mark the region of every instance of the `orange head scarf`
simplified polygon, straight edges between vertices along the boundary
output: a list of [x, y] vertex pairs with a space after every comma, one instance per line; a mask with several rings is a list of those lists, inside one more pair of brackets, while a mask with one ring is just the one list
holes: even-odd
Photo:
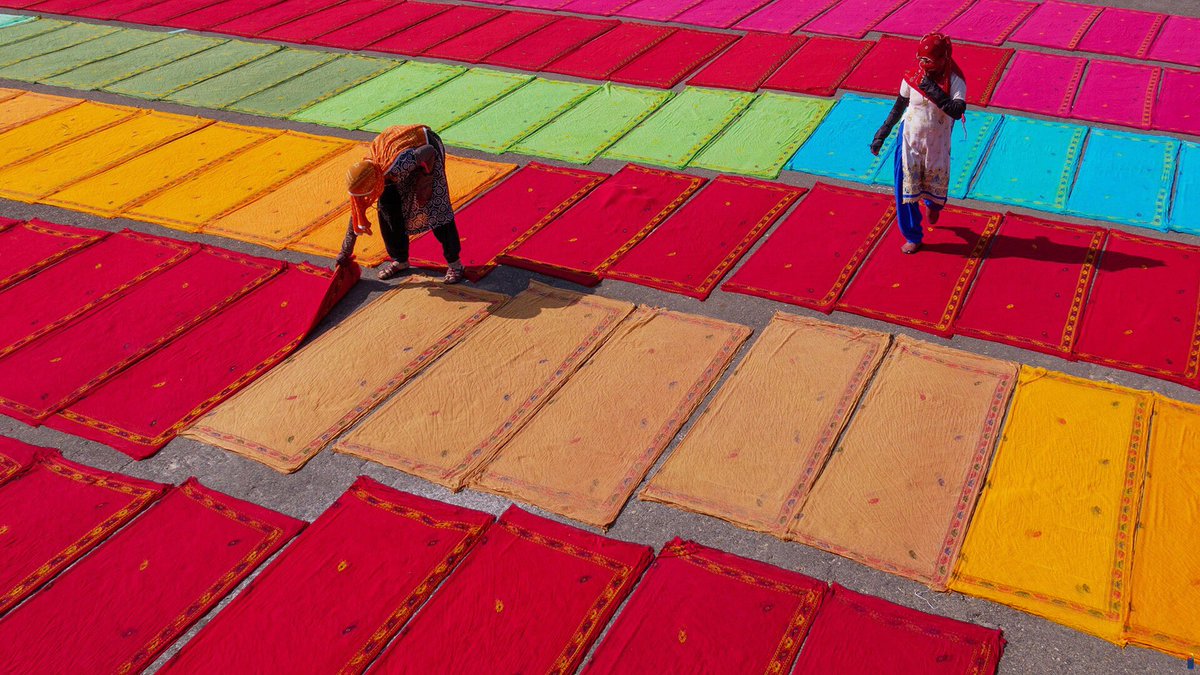
[[402, 153], [429, 144], [428, 127], [421, 125], [389, 127], [377, 136], [369, 146], [367, 157], [353, 165], [348, 171], [346, 180], [350, 201], [352, 223], [355, 231], [361, 233], [369, 231], [369, 223], [365, 210], [372, 204], [376, 203], [382, 194], [385, 185], [384, 174]]

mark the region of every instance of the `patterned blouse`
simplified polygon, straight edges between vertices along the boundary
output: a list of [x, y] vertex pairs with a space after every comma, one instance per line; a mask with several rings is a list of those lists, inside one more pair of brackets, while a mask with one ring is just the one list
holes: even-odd
[[[429, 175], [425, 174], [417, 159], [416, 149], [406, 150], [399, 155], [385, 175], [387, 189], [397, 189], [401, 197], [402, 211], [407, 233], [414, 234], [455, 222], [445, 167], [445, 149], [439, 137], [428, 131], [429, 140], [437, 152]], [[419, 184], [426, 180], [432, 180], [432, 196], [423, 204], [418, 203]]]

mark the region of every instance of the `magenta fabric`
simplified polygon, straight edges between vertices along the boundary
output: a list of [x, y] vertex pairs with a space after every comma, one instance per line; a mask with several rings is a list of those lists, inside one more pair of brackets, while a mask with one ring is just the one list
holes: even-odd
[[835, 4], [838, 0], [777, 0], [737, 23], [734, 28], [743, 30], [790, 34]]
[[674, 18], [676, 22], [692, 25], [719, 28], [729, 28], [743, 18], [767, 4], [771, 0], [704, 0], [700, 3]]
[[349, 24], [320, 36], [313, 40], [313, 44], [350, 50], [362, 50], [372, 44], [448, 10], [452, 6], [422, 2], [402, 2], [374, 15]]
[[639, 0], [619, 11], [617, 15], [632, 18], [657, 21], [668, 21], [697, 5], [703, 0]]
[[573, 0], [514, 0], [504, 3], [492, 3], [495, 4], [505, 4], [516, 7], [524, 7], [547, 10], [558, 10]]
[[632, 4], [637, 0], [574, 0], [574, 1], [562, 7], [563, 11], [583, 14], [587, 14], [607, 16], [613, 16], [620, 10]]
[[1002, 45], [1038, 6], [1036, 3], [1017, 0], [979, 0], [945, 27], [942, 31], [951, 38], [992, 45]]
[[805, 25], [804, 30], [812, 32], [849, 37], [862, 38], [878, 24], [904, 4], [906, 0], [841, 0], [843, 1], [818, 18]]
[[172, 19], [203, 9], [215, 4], [221, 0], [174, 0], [170, 2], [159, 2], [125, 14], [120, 17], [120, 21], [151, 26], [167, 26]]
[[1200, 67], [1200, 38], [1200, 18], [1179, 16], [1172, 16], [1167, 18], [1149, 52], [1149, 58], [1153, 60]]
[[192, 30], [206, 30], [213, 27], [256, 12], [277, 3], [279, 0], [225, 0], [195, 11], [173, 18], [168, 25], [178, 28], [184, 28]]
[[1055, 55], [1029, 51], [1018, 51], [1009, 66], [990, 101], [991, 106], [1006, 108], [1058, 117], [1067, 117], [1087, 63], [1087, 58]]
[[1072, 107], [1072, 116], [1078, 119], [1088, 120], [1145, 129], [1149, 129], [1152, 122], [1154, 101], [1162, 69], [1158, 67], [1099, 60], [1092, 60]]
[[874, 30], [885, 33], [920, 37], [932, 32], [938, 31], [972, 6], [976, 0], [910, 0], [906, 4], [875, 26]]
[[339, 3], [339, 0], [286, 0], [221, 24], [213, 28], [214, 32], [224, 33], [244, 37], [254, 37], [264, 32]]
[[1056, 0], [1049, 0], [1037, 8], [1025, 23], [1012, 35], [1011, 40], [1016, 42], [1066, 50], [1074, 49], [1103, 8], [1091, 5], [1063, 2]]
[[311, 14], [259, 34], [257, 38], [301, 44], [312, 41], [320, 36], [352, 23], [371, 16], [387, 8], [392, 3], [387, 0], [348, 0], [337, 5]]
[[1077, 46], [1078, 51], [1089, 52], [1141, 59], [1146, 57], [1166, 18], [1163, 14], [1109, 7], [1104, 9], [1091, 25]]
[[[158, 0], [106, 0], [98, 3], [92, 3], [85, 7], [72, 12], [73, 16], [106, 20], [113, 20], [119, 17], [155, 4]], [[17, 7], [15, 4], [5, 3], [10, 7]]]
[[1153, 114], [1153, 128], [1157, 130], [1200, 135], [1200, 73], [1173, 69], [1163, 69], [1162, 83]]

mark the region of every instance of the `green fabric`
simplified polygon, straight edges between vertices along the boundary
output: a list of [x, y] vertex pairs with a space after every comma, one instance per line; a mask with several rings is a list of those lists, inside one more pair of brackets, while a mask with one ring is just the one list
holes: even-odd
[[185, 58], [221, 44], [226, 40], [188, 35], [168, 35], [166, 39], [62, 73], [46, 79], [45, 84], [83, 90], [94, 90], [147, 71]]
[[582, 164], [588, 164], [671, 97], [672, 92], [623, 87], [605, 83], [581, 102], [512, 148], [514, 152]]
[[[36, 57], [90, 41], [117, 31], [117, 27], [81, 23], [68, 25], [59, 30], [52, 31], [0, 47], [0, 67], [7, 66]], [[35, 23], [18, 25], [11, 30], [37, 24]]]
[[361, 127], [369, 131], [378, 132], [394, 125], [424, 124], [439, 133], [531, 80], [532, 76], [479, 68], [470, 70], [438, 87], [406, 102]]
[[443, 141], [451, 145], [500, 154], [522, 139], [573, 107], [596, 89], [594, 85], [538, 78], [475, 114], [455, 124], [442, 134]]
[[69, 25], [67, 21], [43, 19], [25, 22], [0, 28], [0, 46], [7, 45], [65, 27]]
[[164, 99], [190, 106], [208, 108], [224, 108], [238, 101], [303, 74], [336, 57], [333, 53], [286, 48], [267, 55], [262, 58], [168, 95]]
[[290, 116], [292, 120], [348, 129], [357, 129], [370, 120], [424, 93], [465, 72], [463, 67], [428, 63], [406, 62], [401, 65], [368, 81]]
[[760, 95], [748, 109], [715, 140], [690, 162], [689, 166], [717, 171], [768, 178], [776, 178], [782, 167], [804, 141], [809, 137], [833, 104], [832, 100], [766, 93]]
[[682, 168], [755, 100], [754, 94], [740, 92], [689, 87], [663, 106], [603, 154], [608, 158], [678, 168]]
[[105, 91], [148, 99], [158, 99], [260, 58], [280, 49], [274, 45], [237, 41], [231, 41], [103, 87]]
[[343, 55], [325, 63], [297, 77], [245, 98], [229, 106], [229, 109], [260, 115], [282, 118], [330, 97], [383, 72], [395, 64], [393, 60], [347, 55]]
[[42, 82], [52, 76], [160, 41], [167, 37], [165, 33], [131, 29], [123, 29], [70, 47], [24, 60], [0, 69], [0, 78], [19, 80], [29, 82]]
[[35, 20], [37, 18], [32, 16], [0, 14], [0, 28], [8, 27]]

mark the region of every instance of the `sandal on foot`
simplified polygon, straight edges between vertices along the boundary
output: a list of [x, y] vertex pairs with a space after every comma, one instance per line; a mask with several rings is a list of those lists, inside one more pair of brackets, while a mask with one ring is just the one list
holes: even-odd
[[447, 270], [443, 278], [443, 283], [450, 285], [461, 283], [465, 278], [465, 272], [463, 267], [456, 267], [452, 266], [447, 268]]
[[396, 261], [391, 261], [379, 269], [376, 276], [381, 280], [389, 280], [407, 272], [410, 268], [408, 263], [403, 263]]

